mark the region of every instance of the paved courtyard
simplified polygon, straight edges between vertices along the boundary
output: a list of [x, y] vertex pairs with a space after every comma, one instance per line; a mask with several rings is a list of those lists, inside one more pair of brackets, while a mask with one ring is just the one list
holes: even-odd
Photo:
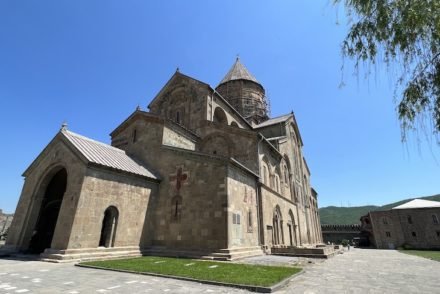
[[[305, 264], [305, 273], [291, 279], [286, 288], [281, 289], [276, 293], [410, 293], [440, 293], [440, 289], [438, 285], [440, 268], [440, 262], [433, 261], [388, 250], [371, 250], [354, 249], [324, 262], [320, 261], [309, 263], [303, 259], [268, 256], [245, 260], [246, 262], [260, 264], [293, 264], [299, 262]], [[72, 264], [56, 264], [34, 261], [23, 261], [7, 259], [0, 259], [0, 293], [153, 293], [248, 293], [247, 291], [236, 289], [170, 279], [74, 267]]]

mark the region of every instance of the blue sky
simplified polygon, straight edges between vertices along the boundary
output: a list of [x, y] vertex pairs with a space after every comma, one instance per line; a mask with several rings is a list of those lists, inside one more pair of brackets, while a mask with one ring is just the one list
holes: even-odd
[[0, 2], [0, 130], [2, 137], [0, 148], [1, 163], [0, 208], [8, 212], [14, 211], [24, 182], [21, 174], [59, 130], [62, 122], [66, 121], [72, 131], [109, 143], [109, 133], [139, 105], [144, 109], [178, 67], [184, 73], [208, 83], [215, 87], [232, 65], [238, 53], [245, 65], [263, 85], [271, 101], [272, 117], [294, 110], [304, 142], [304, 152], [312, 173], [312, 184], [319, 193], [319, 205], [351, 206], [369, 204], [383, 204], [409, 197], [440, 193], [440, 148], [433, 143], [426, 142], [418, 143], [414, 138], [406, 144], [400, 143], [400, 131], [393, 100], [394, 73], [388, 74], [379, 66], [378, 71], [367, 79], [353, 75], [352, 63], [346, 62], [344, 74], [345, 87], [340, 88], [342, 59], [340, 53], [340, 43], [348, 30], [343, 15], [329, 0], [263, 1], [142, 1], [89, 0], [85, 1], [27, 1], [5, 0]]

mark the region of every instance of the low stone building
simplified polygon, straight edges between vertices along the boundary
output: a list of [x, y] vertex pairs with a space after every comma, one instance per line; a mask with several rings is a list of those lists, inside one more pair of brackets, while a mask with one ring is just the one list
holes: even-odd
[[406, 246], [417, 249], [440, 249], [440, 202], [416, 199], [386, 211], [376, 211], [370, 212], [361, 218], [362, 226], [362, 234], [368, 237], [370, 241], [376, 248], [385, 249], [394, 249], [398, 247]]
[[293, 112], [270, 120], [264, 88], [238, 59], [216, 89], [202, 82], [177, 71], [149, 104], [149, 112], [138, 108], [111, 133], [111, 146], [93, 140], [69, 131], [65, 125], [24, 173], [25, 182], [6, 245], [9, 250], [39, 253], [44, 258], [56, 260], [82, 259], [150, 254], [227, 259], [266, 253], [277, 247], [312, 247], [322, 242], [317, 202], [317, 193], [310, 187], [310, 172], [302, 152], [303, 141]]
[[355, 239], [355, 240], [360, 238], [360, 234], [361, 224], [344, 225], [336, 224], [337, 225], [323, 224], [321, 227], [323, 238], [324, 243], [341, 244], [342, 240], [347, 240], [351, 242]]
[[13, 218], [13, 214], [9, 214], [3, 213], [2, 209], [0, 209], [0, 240], [4, 239], [3, 238], [3, 236], [7, 231], [11, 224]]

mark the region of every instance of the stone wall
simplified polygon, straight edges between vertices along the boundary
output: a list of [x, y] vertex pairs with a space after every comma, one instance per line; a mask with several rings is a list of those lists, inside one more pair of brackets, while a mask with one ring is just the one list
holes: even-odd
[[228, 169], [228, 182], [227, 186], [228, 192], [228, 232], [229, 248], [240, 247], [250, 247], [259, 245], [259, 240], [258, 231], [259, 227], [258, 220], [258, 209], [256, 185], [257, 181], [255, 176], [241, 170], [236, 167], [230, 166]]
[[116, 207], [118, 214], [115, 241], [113, 247], [135, 246], [140, 247], [142, 236], [146, 239], [152, 236], [143, 236], [144, 231], [143, 229], [146, 222], [146, 213], [149, 209], [149, 204], [151, 196], [157, 189], [157, 184], [140, 177], [132, 176], [128, 176], [122, 173], [93, 168], [88, 168], [81, 190], [81, 193], [76, 212], [74, 211], [75, 218], [70, 236], [68, 249], [97, 248], [99, 244], [105, 211], [111, 206]]
[[185, 150], [180, 150], [170, 147], [162, 147], [160, 161], [155, 163], [160, 165], [162, 178], [158, 197], [154, 198], [153, 209], [154, 234], [152, 245], [165, 247], [170, 249], [191, 250], [201, 250], [214, 251], [220, 249], [227, 248], [228, 241], [227, 236], [227, 165], [224, 160], [211, 156], [205, 156]]
[[[273, 224], [275, 208], [279, 207], [281, 214], [281, 218], [282, 224], [280, 230], [280, 245], [295, 246], [300, 246], [303, 242], [301, 236], [301, 229], [298, 225], [298, 214], [296, 205], [271, 189], [263, 184], [261, 187], [261, 202], [262, 212], [261, 210], [263, 237], [263, 244], [271, 248], [274, 244], [273, 235], [274, 229]], [[292, 226], [292, 242], [291, 242], [288, 224]]]
[[257, 135], [253, 132], [243, 129], [239, 129], [235, 127], [220, 124], [207, 121], [199, 130], [200, 135], [202, 138], [197, 150], [201, 152], [213, 155], [220, 155], [228, 158], [231, 157], [237, 160], [248, 168], [258, 174], [257, 139]]

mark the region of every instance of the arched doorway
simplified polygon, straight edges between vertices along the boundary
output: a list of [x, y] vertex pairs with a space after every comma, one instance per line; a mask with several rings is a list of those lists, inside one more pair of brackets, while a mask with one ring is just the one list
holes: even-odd
[[277, 245], [284, 244], [283, 225], [282, 215], [281, 214], [280, 207], [277, 205], [274, 211], [273, 220], [273, 245]]
[[119, 213], [116, 207], [112, 206], [111, 206], [106, 209], [104, 213], [104, 217], [102, 222], [102, 226], [99, 244], [100, 247], [114, 247], [118, 218]]
[[295, 219], [292, 210], [289, 210], [290, 221], [288, 222], [289, 236], [290, 246], [295, 246], [297, 245], [296, 232], [296, 228]]
[[29, 252], [37, 254], [42, 253], [46, 248], [50, 248], [55, 230], [61, 205], [67, 184], [67, 170], [63, 168], [54, 174], [46, 189], [42, 201], [37, 221], [33, 231], [29, 246]]

